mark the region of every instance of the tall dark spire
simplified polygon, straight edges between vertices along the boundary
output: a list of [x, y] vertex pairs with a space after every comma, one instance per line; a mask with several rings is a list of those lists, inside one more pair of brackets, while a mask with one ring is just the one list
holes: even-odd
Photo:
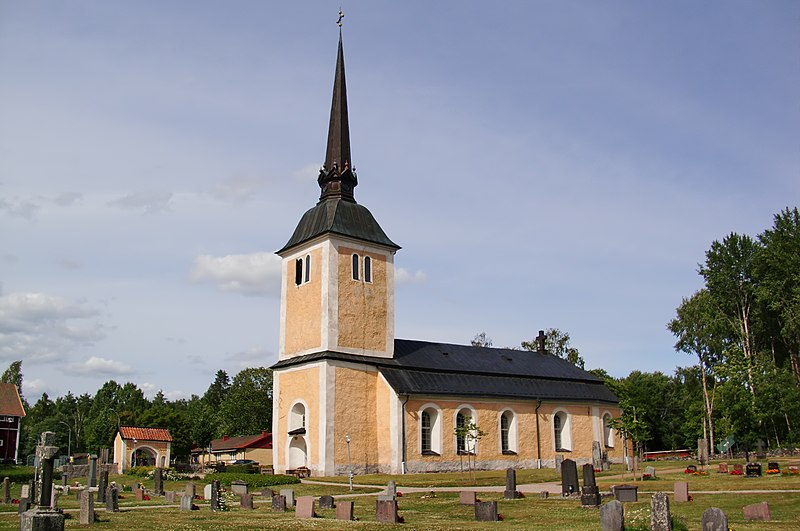
[[330, 198], [340, 198], [354, 203], [353, 189], [357, 184], [357, 179], [351, 160], [345, 73], [344, 59], [341, 30], [339, 42], [328, 135], [326, 157], [324, 165], [321, 169], [318, 181], [321, 188], [320, 201]]

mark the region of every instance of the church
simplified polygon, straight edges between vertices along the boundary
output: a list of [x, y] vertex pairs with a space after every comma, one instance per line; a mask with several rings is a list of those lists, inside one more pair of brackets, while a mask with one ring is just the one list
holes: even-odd
[[558, 459], [572, 459], [581, 464], [596, 461], [598, 452], [615, 463], [623, 459], [623, 440], [609, 422], [621, 414], [617, 399], [599, 378], [545, 351], [542, 336], [538, 352], [398, 339], [394, 330], [394, 257], [401, 247], [389, 238], [370, 211], [356, 201], [354, 193], [358, 181], [351, 157], [343, 46], [340, 31], [325, 161], [318, 178], [320, 193], [316, 206], [304, 213], [289, 240], [277, 253], [282, 259], [279, 359], [273, 368], [273, 462], [276, 474], [306, 466], [316, 476], [377, 473], [395, 474], [458, 470], [467, 455], [478, 469], [554, 467]]

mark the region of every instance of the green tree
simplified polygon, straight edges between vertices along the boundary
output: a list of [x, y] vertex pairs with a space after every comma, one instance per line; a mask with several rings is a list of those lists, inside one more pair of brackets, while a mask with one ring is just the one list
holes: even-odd
[[[585, 363], [577, 348], [571, 346], [569, 333], [556, 328], [550, 328], [545, 331], [545, 349], [548, 353], [568, 361], [572, 364], [582, 369], [584, 368]], [[538, 351], [539, 347], [537, 339], [535, 338], [530, 341], [522, 341], [521, 346], [524, 350], [533, 351]]]
[[236, 375], [220, 407], [218, 435], [240, 436], [260, 433], [264, 430], [270, 430], [272, 421], [272, 373], [271, 369], [260, 367], [258, 368], [248, 368], [241, 371]]
[[761, 249], [756, 262], [756, 270], [760, 279], [758, 294], [766, 304], [777, 316], [781, 336], [787, 347], [791, 371], [800, 380], [800, 213], [796, 207], [792, 209], [787, 208], [774, 216], [773, 227], [763, 232], [759, 237]]
[[472, 346], [477, 347], [492, 347], [492, 339], [488, 337], [484, 331], [480, 333], [475, 335], [475, 336], [470, 342]]

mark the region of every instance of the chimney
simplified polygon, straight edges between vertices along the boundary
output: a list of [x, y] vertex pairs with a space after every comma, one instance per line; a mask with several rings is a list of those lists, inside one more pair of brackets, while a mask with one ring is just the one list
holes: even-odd
[[223, 435], [223, 436], [222, 440], [225, 441], [229, 439], [229, 436], [227, 435]]

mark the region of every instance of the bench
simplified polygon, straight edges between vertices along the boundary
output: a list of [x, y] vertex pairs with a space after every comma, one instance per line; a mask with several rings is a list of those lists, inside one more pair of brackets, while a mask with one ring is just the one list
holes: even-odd
[[293, 475], [300, 479], [310, 477], [310, 470], [306, 467], [299, 467], [295, 469], [287, 469], [286, 472], [287, 475]]

